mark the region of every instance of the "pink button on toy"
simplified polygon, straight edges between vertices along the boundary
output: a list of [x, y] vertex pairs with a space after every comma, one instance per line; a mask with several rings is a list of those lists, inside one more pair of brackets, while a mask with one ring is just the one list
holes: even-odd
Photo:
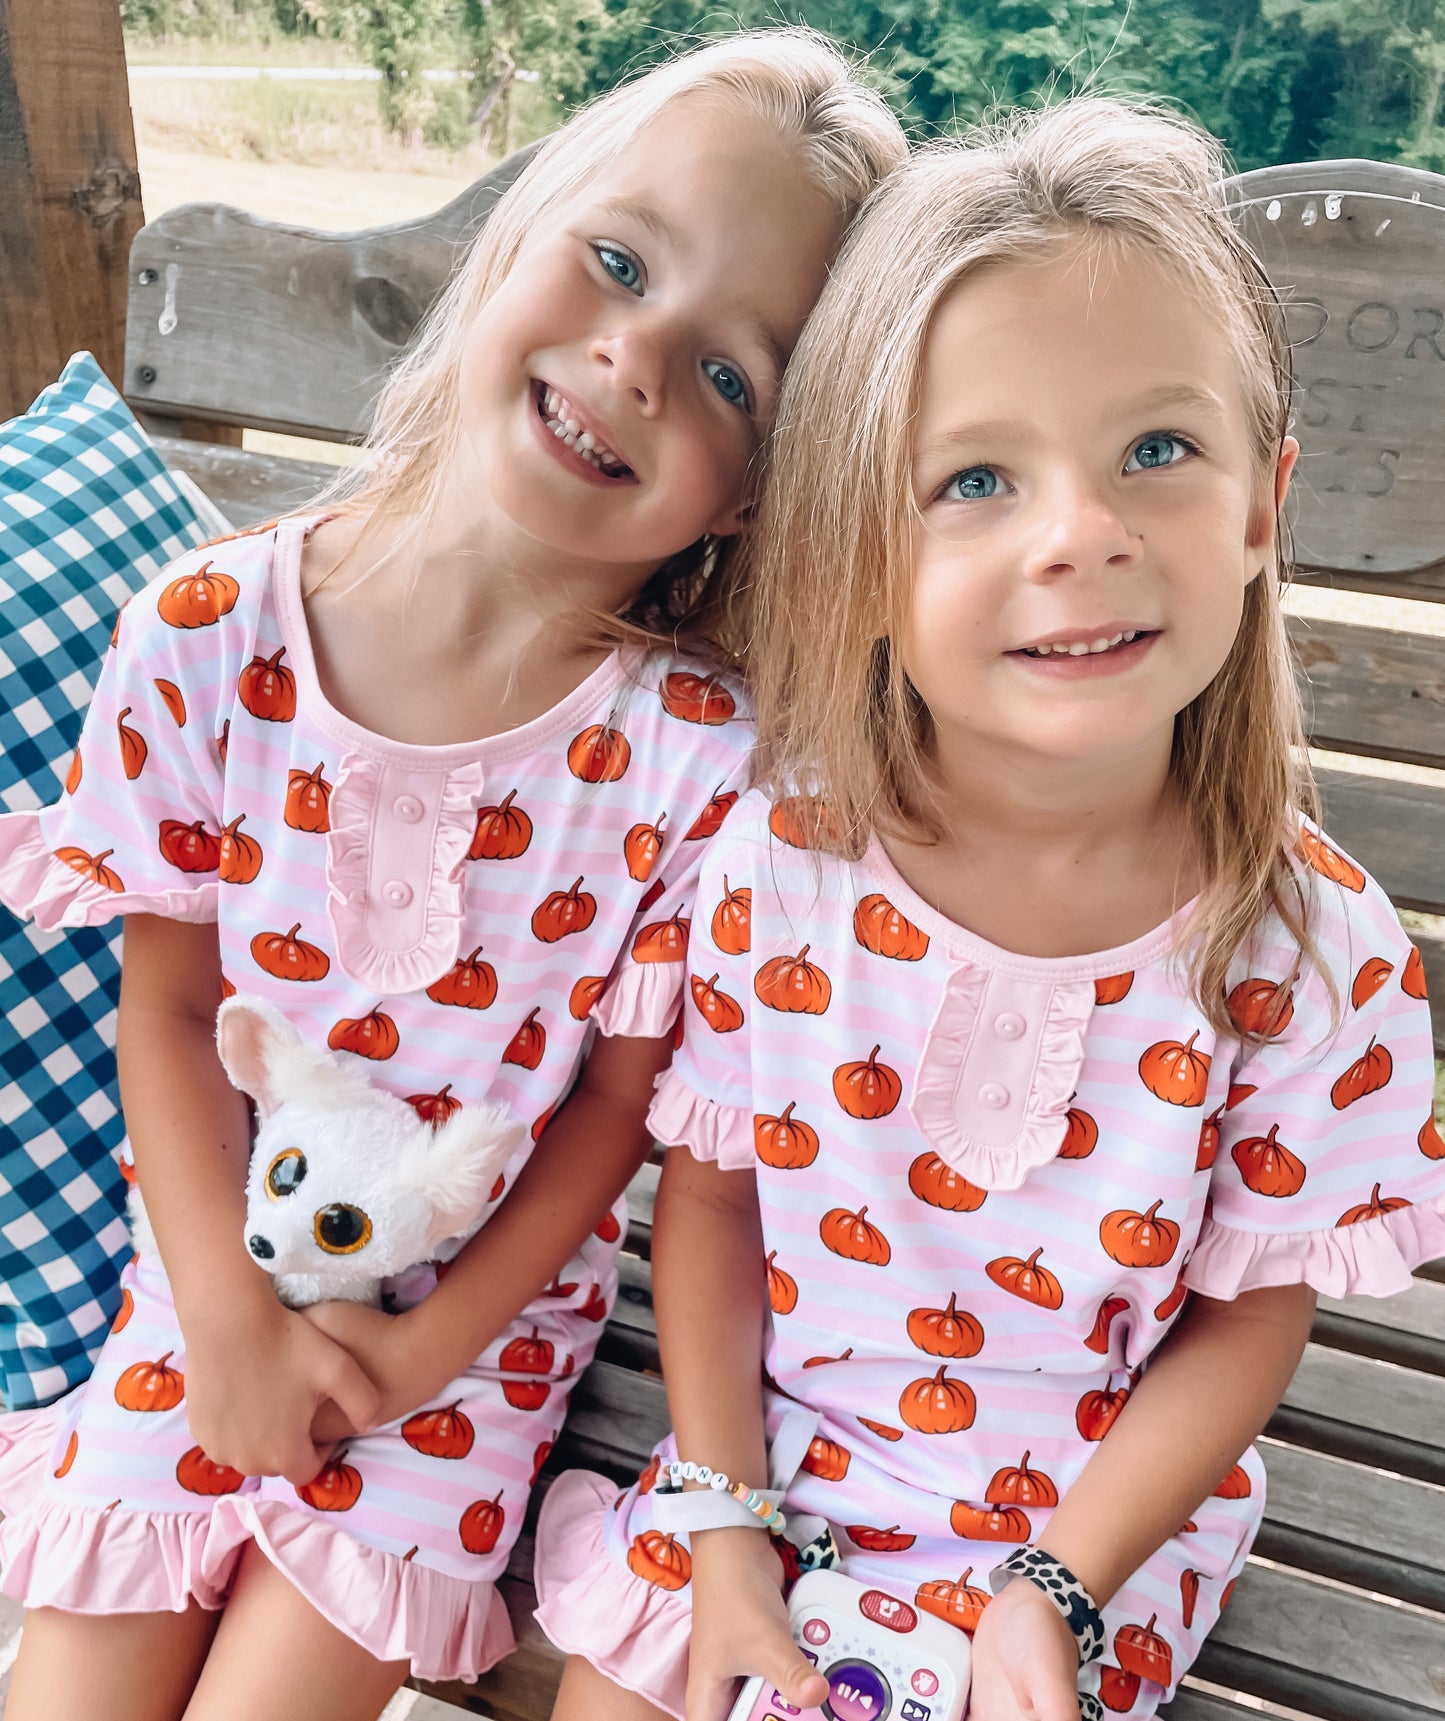
[[829, 1626], [822, 1619], [811, 1619], [805, 1623], [803, 1630], [803, 1637], [807, 1643], [819, 1645], [826, 1643], [831, 1635]]
[[913, 1690], [920, 1696], [927, 1697], [934, 1695], [939, 1690], [939, 1681], [937, 1677], [930, 1669], [918, 1669], [913, 1675], [911, 1681]]

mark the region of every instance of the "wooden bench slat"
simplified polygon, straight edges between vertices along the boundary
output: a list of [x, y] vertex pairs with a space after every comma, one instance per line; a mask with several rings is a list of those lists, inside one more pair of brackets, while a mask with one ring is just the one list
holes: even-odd
[[331, 464], [288, 458], [171, 436], [153, 435], [153, 441], [164, 462], [174, 470], [187, 473], [238, 529], [267, 521], [306, 504], [334, 478], [337, 469]]
[[1389, 1474], [1265, 1437], [1260, 1448], [1267, 1469], [1266, 1518], [1271, 1522], [1352, 1543], [1370, 1551], [1427, 1568], [1437, 1567], [1445, 1544], [1445, 1488]]
[[1325, 1349], [1310, 1343], [1283, 1400], [1284, 1406], [1430, 1446], [1437, 1446], [1445, 1429], [1445, 1379], [1368, 1358]]
[[1442, 864], [1442, 834], [1445, 830], [1445, 789], [1331, 769], [1318, 772], [1326, 830], [1370, 871], [1398, 905], [1431, 913], [1445, 912], [1445, 868]]
[[1304, 1656], [1295, 1664], [1239, 1650], [1213, 1638], [1205, 1643], [1192, 1671], [1199, 1679], [1232, 1692], [1246, 1693], [1275, 1706], [1267, 1712], [1316, 1717], [1321, 1721], [1436, 1721], [1439, 1710], [1358, 1686], [1343, 1684], [1331, 1675], [1315, 1671]]
[[1349, 1296], [1337, 1299], [1322, 1297], [1317, 1301], [1320, 1310], [1350, 1319], [1368, 1327], [1385, 1328], [1445, 1342], [1445, 1284], [1418, 1278], [1407, 1291], [1388, 1298]]
[[1445, 643], [1436, 637], [1294, 615], [1288, 618], [1288, 632], [1300, 673], [1299, 683], [1312, 743], [1319, 747], [1428, 765], [1445, 764]]
[[1256, 1708], [1247, 1708], [1215, 1694], [1203, 1691], [1186, 1684], [1180, 1690], [1172, 1702], [1158, 1710], [1159, 1721], [1260, 1721], [1260, 1711]]

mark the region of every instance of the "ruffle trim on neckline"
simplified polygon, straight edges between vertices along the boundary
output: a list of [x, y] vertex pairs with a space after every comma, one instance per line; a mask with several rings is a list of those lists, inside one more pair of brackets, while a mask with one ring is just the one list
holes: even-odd
[[1094, 1006], [1093, 980], [1059, 982], [1050, 987], [1037, 1035], [1034, 1064], [1016, 1129], [1007, 1141], [987, 1141], [969, 1124], [979, 1102], [963, 1092], [966, 1073], [985, 1007], [990, 978], [989, 970], [966, 962], [953, 970], [947, 981], [917, 1068], [908, 1110], [941, 1158], [958, 1174], [985, 1190], [1011, 1191], [1020, 1187], [1029, 1173], [1056, 1158], [1064, 1142], [1068, 1109], [1082, 1069], [1086, 1029]]
[[692, 1626], [689, 1602], [631, 1573], [607, 1548], [604, 1529], [607, 1510], [619, 1496], [618, 1486], [591, 1472], [575, 1471], [562, 1475], [551, 1487], [542, 1506], [536, 1534], [535, 1584], [538, 1602], [534, 1617], [549, 1640], [564, 1653], [582, 1655], [611, 1680], [681, 1721], [684, 1715], [687, 1648]]
[[626, 953], [589, 1014], [603, 1035], [654, 1038], [662, 1038], [675, 1024], [682, 995], [682, 984], [686, 968], [685, 962], [639, 963]]
[[746, 1170], [755, 1167], [753, 1116], [747, 1108], [723, 1105], [698, 1095], [669, 1068], [657, 1078], [656, 1091], [648, 1112], [648, 1124], [655, 1137], [668, 1146], [683, 1146], [698, 1160], [717, 1163], [721, 1170]]
[[148, 913], [187, 922], [214, 923], [218, 917], [218, 881], [205, 879], [182, 889], [113, 891], [73, 870], [45, 843], [39, 809], [0, 815], [0, 901], [21, 919], [31, 919], [43, 932], [97, 926], [129, 913]]
[[1445, 1195], [1351, 1224], [1318, 1231], [1270, 1234], [1241, 1231], [1207, 1217], [1183, 1277], [1187, 1288], [1225, 1302], [1251, 1289], [1306, 1283], [1321, 1294], [1335, 1297], [1351, 1294], [1390, 1296], [1411, 1288], [1413, 1267], [1445, 1255]]
[[439, 807], [434, 821], [430, 874], [412, 887], [426, 892], [421, 938], [408, 949], [400, 950], [378, 944], [371, 927], [370, 874], [385, 766], [361, 754], [348, 753], [330, 794], [327, 845], [328, 915], [341, 968], [351, 979], [382, 996], [395, 996], [419, 990], [441, 978], [457, 960], [463, 924], [466, 858], [475, 827], [475, 813], [485, 794], [484, 770], [480, 760], [457, 766], [444, 773]]

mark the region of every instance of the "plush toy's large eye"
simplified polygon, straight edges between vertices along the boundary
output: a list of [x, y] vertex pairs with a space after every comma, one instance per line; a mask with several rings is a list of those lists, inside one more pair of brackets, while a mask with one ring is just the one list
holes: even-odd
[[364, 1211], [352, 1205], [336, 1203], [319, 1210], [314, 1218], [314, 1234], [318, 1247], [330, 1254], [350, 1254], [362, 1248], [369, 1242], [372, 1232], [371, 1221]]
[[293, 1148], [285, 1150], [273, 1159], [266, 1173], [265, 1186], [268, 1199], [279, 1200], [292, 1193], [307, 1175], [307, 1161], [301, 1150]]

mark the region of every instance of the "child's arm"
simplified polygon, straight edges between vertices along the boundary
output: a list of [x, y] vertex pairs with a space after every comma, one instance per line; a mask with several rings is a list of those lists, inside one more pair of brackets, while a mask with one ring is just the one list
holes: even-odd
[[126, 920], [117, 1042], [118, 1068], [127, 1128], [149, 1216], [170, 1282], [185, 1343], [186, 1409], [191, 1432], [210, 1458], [250, 1474], [280, 1474], [297, 1485], [313, 1479], [325, 1457], [308, 1435], [318, 1403], [336, 1399], [361, 1426], [374, 1419], [377, 1394], [348, 1353], [278, 1302], [270, 1282], [244, 1249], [244, 1190], [251, 1132], [246, 1099], [228, 1081], [215, 1048], [215, 1014], [222, 990], [216, 927], [136, 913]]
[[[1195, 1295], [1159, 1349], [1117, 1420], [1057, 1507], [1037, 1544], [1073, 1571], [1100, 1607], [1197, 1509], [1259, 1433], [1285, 1391], [1308, 1337], [1316, 1296], [1308, 1286], [1293, 1285], [1245, 1292], [1230, 1303]], [[1040, 1721], [1076, 1721], [1076, 1647], [1053, 1604], [1029, 1582], [1015, 1579], [985, 1611], [975, 1638], [973, 1721], [1007, 1721], [1037, 1712]]]
[[[306, 1314], [315, 1325], [345, 1346], [366, 1370], [381, 1395], [381, 1422], [410, 1413], [442, 1390], [486, 1348], [567, 1263], [644, 1162], [652, 1144], [645, 1117], [655, 1078], [669, 1060], [668, 1040], [599, 1036], [569, 1098], [552, 1120], [496, 1213], [456, 1258], [435, 1291], [414, 1308], [397, 1317], [339, 1302], [318, 1305]], [[329, 1409], [314, 1426], [316, 1435], [339, 1440], [351, 1430]]]

